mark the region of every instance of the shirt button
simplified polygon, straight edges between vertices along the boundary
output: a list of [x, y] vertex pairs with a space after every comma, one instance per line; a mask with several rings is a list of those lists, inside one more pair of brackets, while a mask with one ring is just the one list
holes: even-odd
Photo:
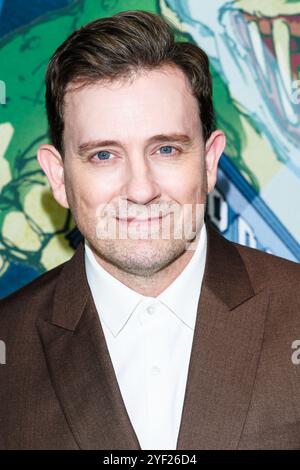
[[160, 368], [156, 366], [154, 366], [153, 368], [152, 366], [151, 373], [153, 376], [156, 376], [160, 374]]
[[154, 305], [149, 305], [151, 306], [148, 306], [146, 310], [147, 310], [148, 314], [152, 315], [153, 314], [154, 314], [156, 309]]

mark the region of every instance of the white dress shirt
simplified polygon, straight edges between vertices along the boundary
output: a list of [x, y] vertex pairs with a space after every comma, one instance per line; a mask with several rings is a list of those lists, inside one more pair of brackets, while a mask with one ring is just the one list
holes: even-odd
[[100, 319], [122, 397], [130, 419], [142, 449], [153, 450], [176, 450], [179, 429], [180, 425], [197, 310], [205, 264], [207, 239], [206, 228], [204, 224], [195, 250], [191, 259], [179, 276], [157, 297], [143, 296], [125, 285], [110, 274], [97, 262], [85, 239], [85, 263], [88, 282]]

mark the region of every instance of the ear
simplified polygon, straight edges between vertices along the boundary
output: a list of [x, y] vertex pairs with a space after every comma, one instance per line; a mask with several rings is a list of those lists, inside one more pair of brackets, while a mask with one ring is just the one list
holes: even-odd
[[37, 157], [39, 164], [46, 175], [53, 192], [54, 197], [59, 204], [65, 208], [69, 208], [69, 205], [67, 199], [65, 187], [64, 170], [64, 163], [61, 155], [54, 146], [46, 144], [42, 144], [38, 149], [37, 153]]
[[226, 144], [226, 139], [224, 133], [220, 130], [215, 130], [211, 135], [207, 141], [205, 147], [205, 160], [206, 164], [207, 186], [207, 192], [210, 193], [213, 189], [216, 183], [217, 177], [217, 172], [219, 160], [225, 148]]

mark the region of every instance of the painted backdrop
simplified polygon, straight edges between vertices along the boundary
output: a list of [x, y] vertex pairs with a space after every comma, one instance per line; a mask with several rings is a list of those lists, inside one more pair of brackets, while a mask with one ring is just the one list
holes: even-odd
[[300, 12], [300, 0], [212, 0], [208, 2], [199, 0], [43, 0], [33, 0], [26, 2], [19, 0], [0, 0], [0, 297], [3, 297], [71, 256], [80, 238], [69, 212], [59, 207], [53, 199], [46, 180], [36, 161], [36, 151], [39, 144], [47, 140], [47, 125], [44, 104], [44, 75], [47, 62], [58, 45], [76, 28], [98, 17], [109, 16], [119, 11], [131, 9], [145, 9], [170, 18], [176, 28], [178, 39], [197, 42], [209, 55], [214, 82], [214, 100], [218, 126], [226, 132], [228, 143], [220, 164], [218, 185], [209, 198], [208, 215], [212, 221], [227, 238], [293, 260], [300, 262]]

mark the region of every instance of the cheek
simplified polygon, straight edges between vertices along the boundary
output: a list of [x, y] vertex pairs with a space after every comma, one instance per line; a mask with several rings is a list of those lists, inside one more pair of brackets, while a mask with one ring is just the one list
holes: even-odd
[[114, 194], [112, 185], [100, 181], [98, 177], [91, 177], [91, 175], [86, 175], [82, 170], [79, 174], [73, 175], [69, 182], [67, 182], [66, 186], [69, 203], [72, 205], [74, 209], [82, 214], [87, 213], [96, 213], [97, 209], [100, 205], [107, 204], [112, 198]]
[[205, 168], [204, 159], [200, 160], [197, 159], [192, 166], [190, 171], [188, 175], [189, 184], [188, 186], [190, 190], [191, 197], [197, 202], [203, 203], [205, 201], [207, 193], [207, 178]]
[[204, 202], [206, 195], [206, 174], [198, 163], [187, 167], [182, 166], [178, 167], [177, 171], [170, 171], [169, 175], [165, 175], [165, 177], [161, 179], [161, 189], [173, 199], [181, 203]]

